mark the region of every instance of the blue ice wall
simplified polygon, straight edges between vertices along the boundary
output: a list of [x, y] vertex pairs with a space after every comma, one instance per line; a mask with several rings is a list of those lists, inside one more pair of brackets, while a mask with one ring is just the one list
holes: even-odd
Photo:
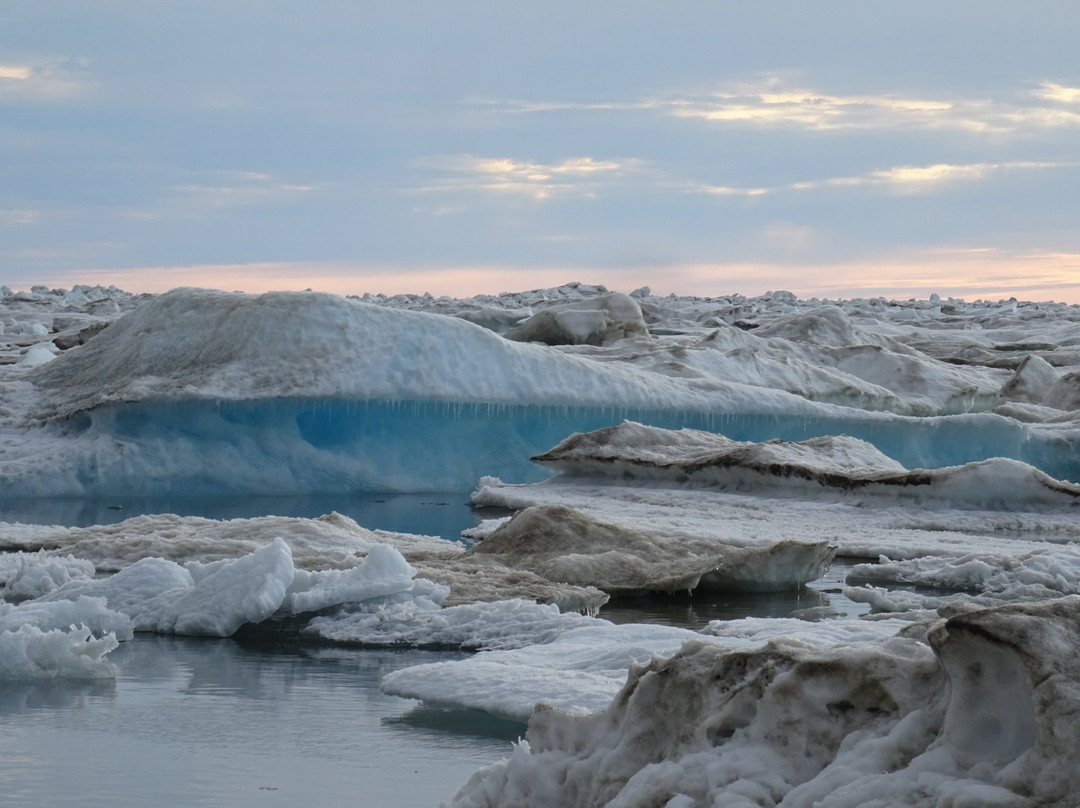
[[[1023, 460], [1060, 479], [1080, 480], [1077, 432], [1055, 439], [1010, 419], [987, 413], [917, 419], [853, 411], [850, 417], [811, 418], [749, 413], [724, 414], [612, 408], [489, 405], [415, 401], [387, 402], [314, 399], [275, 399], [233, 402], [196, 400], [136, 403], [99, 408], [55, 427], [85, 449], [75, 467], [66, 471], [72, 495], [138, 495], [291, 494], [377, 492], [470, 491], [481, 475], [495, 475], [508, 482], [537, 481], [549, 473], [528, 460], [573, 433], [615, 424], [626, 418], [665, 428], [689, 427], [719, 432], [737, 440], [802, 439], [829, 434], [848, 434], [868, 441], [909, 468], [947, 466], [999, 456]], [[28, 480], [28, 492], [64, 494]]]

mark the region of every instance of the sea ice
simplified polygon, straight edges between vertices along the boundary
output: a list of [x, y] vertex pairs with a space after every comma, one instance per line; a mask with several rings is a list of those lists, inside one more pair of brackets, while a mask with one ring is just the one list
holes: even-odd
[[598, 588], [614, 596], [637, 596], [653, 592], [674, 592], [701, 589], [733, 592], [790, 590], [821, 577], [833, 558], [834, 549], [825, 543], [780, 542], [764, 550], [733, 547], [713, 541], [683, 539], [675, 540], [602, 521], [566, 506], [537, 506], [525, 509], [497, 528], [469, 550], [465, 557], [493, 560], [510, 568], [527, 570], [554, 581]]
[[572, 436], [532, 460], [571, 476], [664, 482], [737, 491], [790, 490], [805, 496], [830, 491], [851, 491], [887, 497], [943, 500], [953, 507], [988, 507], [1011, 508], [1045, 505], [1069, 506], [1080, 502], [1080, 485], [1056, 480], [1038, 470], [1017, 461], [997, 458], [950, 468], [908, 470], [863, 441], [844, 436], [817, 438], [801, 442], [775, 440], [759, 443], [733, 441], [721, 435], [693, 430], [666, 430], [626, 421], [619, 425]]
[[[989, 346], [1010, 368], [944, 361], [923, 351], [942, 322], [931, 311], [900, 321], [887, 306], [793, 305], [774, 295], [758, 301], [626, 298], [650, 331], [606, 346], [519, 344], [465, 320], [405, 308], [467, 315], [471, 304], [369, 298], [373, 303], [312, 293], [277, 293], [255, 296], [186, 289], [141, 301], [123, 300], [128, 312], [89, 337], [39, 368], [15, 367], [2, 374], [0, 479], [11, 496], [321, 492], [368, 490], [467, 490], [482, 473], [539, 479], [523, 459], [567, 435], [631, 417], [661, 426], [695, 426], [758, 441], [780, 436], [793, 441], [842, 432], [870, 441], [895, 460], [913, 468], [947, 466], [1003, 455], [1029, 463], [1058, 478], [1076, 478], [1080, 426], [1065, 413], [1041, 419], [1032, 404], [1010, 400], [1007, 389], [1022, 333], [1032, 332], [1026, 311], [972, 309], [966, 323], [980, 325], [979, 345], [992, 318], [1013, 317], [1018, 325]], [[579, 285], [557, 292], [478, 302], [483, 307], [583, 315], [611, 311], [618, 296]], [[67, 320], [48, 313], [52, 327], [72, 326], [70, 308], [81, 296], [42, 291], [4, 298], [2, 306], [61, 306]], [[1068, 318], [1063, 315], [1053, 343], [1038, 356], [1070, 362]], [[39, 334], [33, 349], [60, 350]], [[1013, 410], [988, 413], [998, 403]], [[1045, 402], [1065, 406], [1056, 394]]]
[[510, 806], [776, 805], [832, 808], [941, 805], [1072, 806], [1079, 783], [1075, 768], [1066, 765], [1080, 692], [1069, 649], [1076, 646], [1080, 598], [1072, 597], [1036, 605], [1018, 604], [960, 614], [932, 627], [928, 645], [916, 638], [898, 637], [880, 642], [814, 646], [782, 639], [751, 650], [731, 650], [704, 643], [688, 643], [672, 656], [633, 667], [624, 687], [605, 710], [590, 715], [542, 708], [533, 715], [525, 741], [506, 759], [478, 772], [451, 802], [455, 808]]
[[375, 604], [355, 604], [330, 614], [314, 617], [303, 630], [304, 634], [337, 643], [377, 646], [398, 646], [444, 648], [459, 648], [465, 650], [503, 650], [548, 643], [563, 633], [589, 623], [591, 619], [575, 611], [561, 612], [558, 606], [520, 599], [462, 604], [439, 609], [433, 602], [417, 599], [381, 601]]
[[91, 579], [96, 571], [93, 562], [70, 555], [63, 556], [46, 554], [43, 549], [35, 553], [0, 553], [0, 596], [9, 601], [43, 596], [74, 579]]
[[[1080, 490], [1080, 309], [1059, 304], [979, 301], [799, 300], [789, 292], [715, 298], [656, 297], [644, 288], [627, 297], [582, 283], [473, 299], [368, 295], [361, 301], [305, 292], [251, 296], [190, 289], [143, 299], [101, 287], [0, 293], [0, 485], [4, 496], [452, 490], [466, 492], [485, 474], [525, 483], [543, 478], [531, 455], [561, 474], [527, 486], [482, 479], [471, 499], [478, 507], [574, 509], [575, 516], [523, 530], [538, 511], [475, 531], [477, 546], [365, 530], [345, 517], [216, 521], [160, 515], [90, 529], [0, 524], [0, 577], [8, 603], [0, 604], [0, 677], [112, 676], [106, 654], [135, 629], [225, 636], [250, 623], [297, 629], [316, 641], [484, 649], [467, 659], [401, 670], [383, 681], [389, 692], [531, 720], [529, 734], [508, 759], [479, 772], [454, 800], [454, 806], [700, 805], [871, 806], [1072, 806], [1080, 786], [1072, 759], [1080, 693], [1074, 666], [1080, 597], [1076, 507]], [[614, 625], [593, 616], [613, 591], [799, 584], [827, 565], [833, 546], [841, 557], [879, 560], [852, 569], [849, 596], [895, 614], [819, 621], [748, 620], [711, 623], [699, 632], [659, 625]], [[574, 531], [603, 538], [574, 545]]]
[[79, 678], [114, 678], [116, 669], [104, 657], [119, 644], [112, 634], [94, 638], [89, 629], [74, 627], [67, 631], [58, 629], [43, 631], [30, 624], [14, 630], [0, 632], [0, 679]]
[[231, 636], [243, 623], [264, 621], [279, 609], [295, 573], [288, 545], [280, 538], [242, 558], [205, 563], [191, 562], [186, 568], [161, 558], [145, 558], [107, 578], [85, 582], [73, 581], [46, 596], [44, 601], [73, 600], [86, 596], [105, 599], [109, 607], [130, 617], [136, 631], [224, 637]]

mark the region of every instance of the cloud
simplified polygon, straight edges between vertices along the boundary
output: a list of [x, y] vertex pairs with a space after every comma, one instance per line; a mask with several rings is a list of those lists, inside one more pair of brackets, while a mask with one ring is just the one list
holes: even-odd
[[194, 202], [200, 207], [230, 207], [277, 203], [305, 195], [315, 189], [314, 185], [282, 182], [268, 173], [245, 171], [213, 172], [213, 178], [219, 182], [190, 183], [173, 186], [171, 190], [182, 198]]
[[574, 157], [553, 163], [542, 163], [519, 161], [509, 158], [489, 158], [470, 155], [459, 155], [453, 157], [424, 161], [443, 174], [443, 180], [414, 189], [423, 192], [437, 192], [474, 191], [525, 196], [540, 201], [557, 196], [595, 196], [603, 185], [642, 169], [644, 162], [634, 159], [624, 160], [598, 160], [591, 157]]
[[4, 80], [25, 81], [30, 79], [32, 75], [31, 69], [28, 66], [0, 64], [0, 81]]
[[0, 102], [19, 100], [55, 101], [85, 95], [92, 89], [92, 85], [84, 74], [88, 63], [84, 60], [62, 58], [36, 61], [20, 64], [0, 63]]
[[884, 93], [839, 94], [795, 86], [779, 76], [766, 76], [756, 81], [730, 84], [708, 92], [673, 93], [645, 98], [587, 103], [481, 99], [470, 99], [471, 103], [512, 114], [575, 111], [605, 112], [635, 110], [732, 127], [821, 131], [870, 130], [885, 128], [937, 130], [948, 129], [987, 134], [1025, 134], [1047, 129], [1080, 127], [1080, 112], [1038, 102], [1080, 103], [1080, 89], [1044, 81], [1034, 93], [1013, 93], [1012, 99], [950, 98]]
[[0, 209], [0, 225], [28, 225], [33, 224], [40, 220], [41, 216], [41, 211], [34, 209], [22, 208], [20, 209]]
[[1080, 88], [1068, 87], [1058, 84], [1050, 82], [1042, 82], [1035, 94], [1038, 97], [1047, 100], [1062, 103], [1071, 103], [1075, 104], [1080, 103]]
[[1080, 164], [1072, 163], [1014, 161], [1001, 163], [937, 164], [922, 166], [898, 166], [854, 176], [838, 177], [807, 181], [802, 181], [770, 187], [740, 187], [709, 185], [690, 186], [687, 190], [708, 195], [754, 197], [793, 191], [808, 191], [832, 188], [877, 186], [901, 193], [916, 193], [927, 192], [948, 184], [983, 180], [995, 174], [1007, 172], [1034, 171], [1046, 169], [1076, 169]]

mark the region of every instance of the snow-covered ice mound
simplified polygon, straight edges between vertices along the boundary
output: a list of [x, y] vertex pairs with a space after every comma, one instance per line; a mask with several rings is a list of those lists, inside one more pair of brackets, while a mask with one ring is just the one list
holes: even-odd
[[526, 508], [498, 527], [467, 552], [467, 558], [490, 559], [511, 568], [531, 571], [551, 580], [583, 586], [594, 586], [614, 596], [636, 596], [651, 592], [677, 592], [697, 589], [734, 592], [791, 590], [820, 577], [828, 567], [835, 549], [823, 542], [812, 544], [781, 542], [767, 549], [738, 548], [712, 541], [676, 540], [605, 522], [568, 507], [553, 505]]
[[606, 345], [631, 337], [648, 337], [648, 331], [639, 306], [635, 300], [625, 294], [613, 293], [599, 297], [549, 305], [505, 332], [507, 339], [525, 342], [535, 341], [550, 345]]
[[454, 808], [557, 805], [566, 808], [609, 806], [781, 805], [826, 808], [878, 806], [1072, 806], [1080, 784], [1077, 769], [1064, 763], [1070, 756], [1080, 691], [1071, 651], [1080, 640], [1080, 597], [1037, 605], [1019, 604], [958, 615], [931, 628], [928, 646], [915, 636], [855, 644], [814, 646], [788, 639], [750, 650], [731, 650], [700, 642], [686, 644], [676, 655], [633, 667], [625, 685], [606, 711], [585, 715], [540, 708], [532, 718], [526, 738], [507, 759], [477, 773], [452, 801]]
[[[875, 612], [895, 612], [939, 608], [948, 604], [950, 608], [961, 608], [968, 604], [992, 605], [1003, 602], [1036, 601], [1080, 594], [1080, 550], [1075, 543], [1019, 549], [1012, 553], [977, 551], [954, 557], [927, 555], [895, 561], [883, 555], [876, 563], [858, 564], [847, 574], [847, 583], [857, 585], [844, 591], [846, 596], [855, 601], [869, 603]], [[910, 591], [909, 587], [917, 587], [922, 591]]]
[[79, 350], [69, 351], [34, 374], [33, 382], [44, 393], [29, 415], [46, 420], [66, 417], [109, 403], [182, 398], [237, 400], [276, 398], [347, 398], [357, 400], [480, 402], [495, 404], [609, 405], [617, 401], [628, 407], [704, 407], [707, 397], [673, 380], [661, 380], [631, 367], [606, 365], [510, 341], [460, 319], [390, 309], [327, 294], [278, 292], [256, 296], [183, 288], [152, 299], [113, 324]]

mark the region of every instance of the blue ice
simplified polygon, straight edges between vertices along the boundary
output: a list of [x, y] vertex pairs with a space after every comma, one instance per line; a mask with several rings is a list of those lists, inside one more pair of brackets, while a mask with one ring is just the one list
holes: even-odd
[[[495, 475], [507, 482], [534, 482], [549, 474], [528, 460], [573, 433], [616, 424], [625, 418], [664, 428], [687, 427], [721, 433], [736, 440], [803, 439], [830, 434], [845, 434], [866, 440], [908, 468], [936, 468], [1001, 456], [1024, 461], [1059, 479], [1080, 480], [1080, 437], [1076, 432], [1053, 434], [989, 413], [920, 418], [853, 412], [851, 416], [806, 417], [755, 413], [713, 413], [609, 407], [505, 405], [427, 401], [371, 401], [290, 398], [246, 401], [180, 400], [123, 404], [97, 408], [55, 427], [88, 448], [72, 473], [79, 495], [189, 495], [289, 493], [470, 491], [482, 475]], [[103, 443], [116, 451], [102, 452]]]

